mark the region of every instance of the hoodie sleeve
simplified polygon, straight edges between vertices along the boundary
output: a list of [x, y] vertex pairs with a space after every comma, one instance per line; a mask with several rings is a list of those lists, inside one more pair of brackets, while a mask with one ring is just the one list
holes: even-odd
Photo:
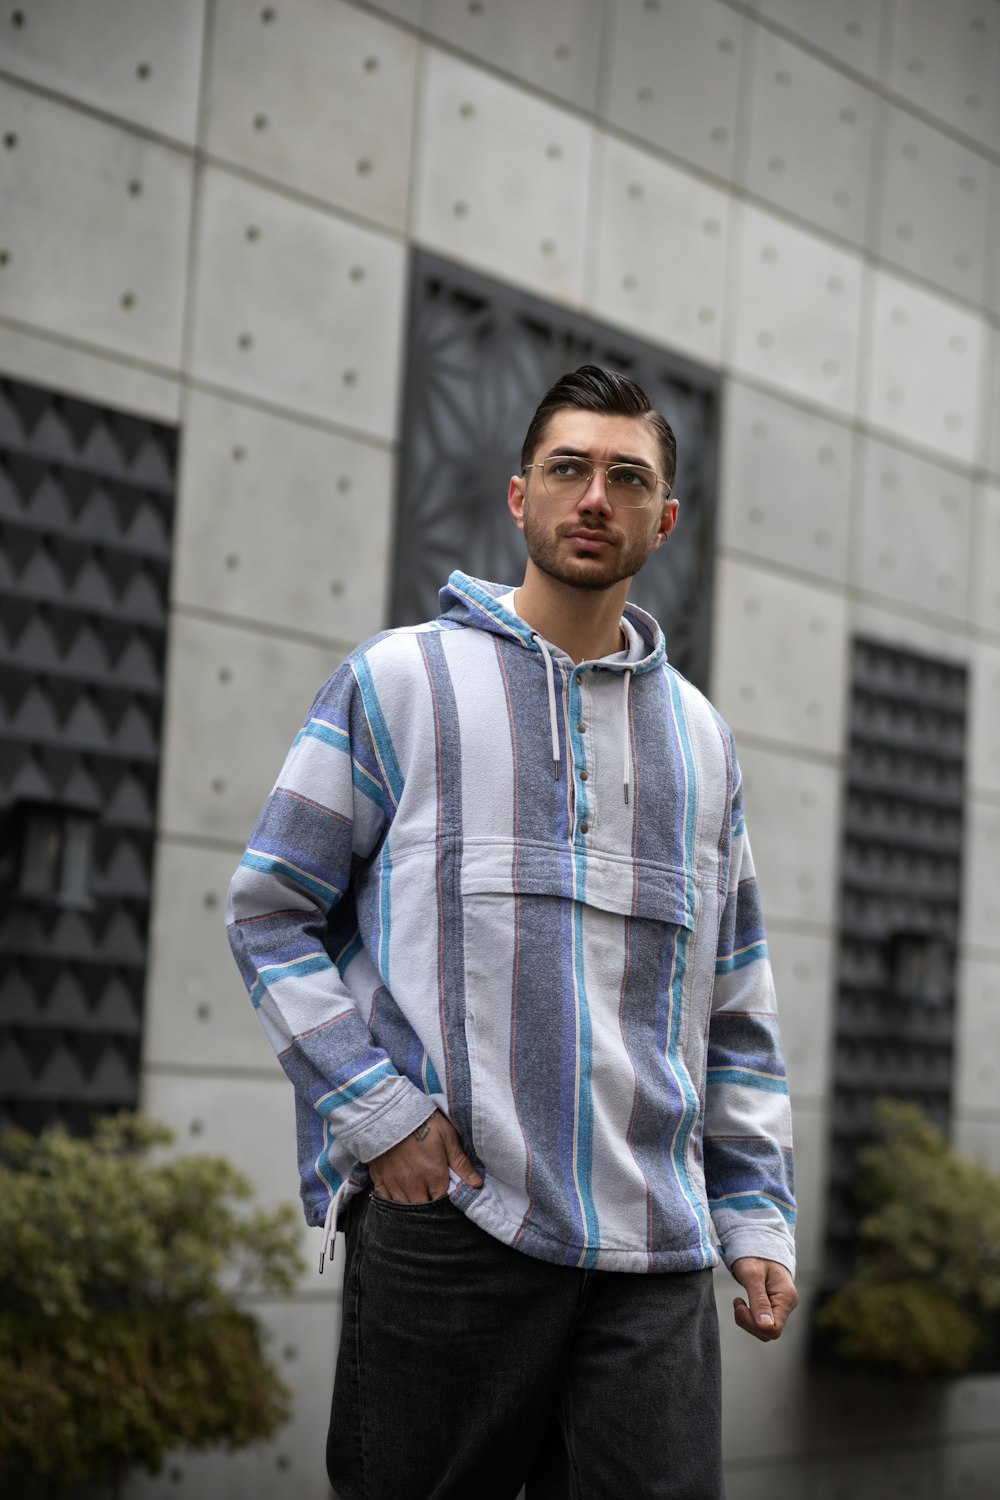
[[342, 974], [361, 947], [352, 888], [354, 870], [375, 854], [391, 822], [402, 787], [402, 777], [380, 718], [372, 726], [353, 657], [324, 685], [290, 751], [231, 884], [227, 915], [230, 944], [253, 1003], [271, 1044], [301, 1099], [327, 1122], [331, 1132], [361, 1162], [368, 1162], [401, 1140], [434, 1112], [434, 1103], [397, 1071], [386, 1052], [377, 1046]]
[[709, 1035], [704, 1146], [706, 1183], [713, 1220], [727, 1265], [745, 1254], [778, 1261], [794, 1273], [794, 1200], [789, 1096], [779, 1038], [775, 994], [754, 867], [744, 819], [741, 776], [734, 757], [734, 790], [731, 802], [731, 850], [729, 886], [720, 927]]

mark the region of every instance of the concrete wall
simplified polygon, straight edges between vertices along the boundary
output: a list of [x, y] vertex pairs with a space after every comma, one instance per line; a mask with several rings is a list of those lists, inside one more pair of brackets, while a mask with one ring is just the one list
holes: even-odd
[[[182, 424], [183, 446], [145, 1073], [145, 1107], [177, 1125], [183, 1144], [229, 1152], [273, 1202], [295, 1196], [291, 1098], [232, 970], [220, 928], [224, 885], [312, 691], [352, 644], [383, 623], [399, 403], [407, 245], [414, 242], [706, 361], [726, 374], [713, 696], [738, 733], [784, 1015], [799, 1146], [802, 1289], [807, 1300], [820, 1264], [847, 641], [857, 631], [968, 663], [973, 681], [956, 1130], [963, 1148], [1000, 1168], [1000, 284], [1000, 5], [982, 0], [395, 0], [379, 5], [330, 0], [25, 0], [0, 18], [0, 370]], [[816, 1379], [804, 1367], [805, 1316], [771, 1349], [725, 1329], [730, 1500], [987, 1497], [1000, 1467], [1000, 1384], [986, 1377], [912, 1394]], [[296, 1298], [266, 1310], [281, 1367], [298, 1392], [295, 1421], [261, 1454], [177, 1463], [161, 1480], [133, 1486], [137, 1496], [323, 1497], [322, 1448], [337, 1308], [335, 1279], [308, 1273]], [[733, 1286], [718, 1276], [724, 1320]]]

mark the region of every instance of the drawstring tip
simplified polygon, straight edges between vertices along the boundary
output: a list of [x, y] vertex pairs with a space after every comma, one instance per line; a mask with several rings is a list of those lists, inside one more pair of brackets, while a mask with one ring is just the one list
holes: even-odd
[[321, 1253], [319, 1259], [319, 1265], [318, 1270], [320, 1275], [322, 1275], [324, 1271], [324, 1266], [326, 1253], [324, 1249]]
[[623, 788], [624, 792], [624, 800], [626, 807], [629, 803], [629, 787], [627, 783], [625, 783]]
[[558, 759], [553, 760], [554, 772], [554, 780], [558, 783], [560, 770], [560, 763]]

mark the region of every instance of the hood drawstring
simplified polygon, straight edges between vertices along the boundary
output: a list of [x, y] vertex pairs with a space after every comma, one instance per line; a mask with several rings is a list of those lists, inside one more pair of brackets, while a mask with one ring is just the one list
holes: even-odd
[[325, 1218], [319, 1263], [319, 1274], [323, 1273], [325, 1260], [329, 1249], [331, 1268], [334, 1261], [337, 1219], [347, 1191], [351, 1184], [349, 1178], [345, 1178], [336, 1192], [332, 1195]]
[[629, 692], [632, 673], [632, 667], [625, 667], [623, 675], [622, 715], [623, 771], [624, 801], [627, 807], [630, 799], [631, 747], [629, 711]]
[[552, 748], [555, 780], [558, 781], [560, 770], [560, 752], [558, 732], [558, 721], [554, 680], [554, 671], [550, 652], [543, 638], [535, 633], [532, 638], [538, 646], [543, 656], [546, 671]]

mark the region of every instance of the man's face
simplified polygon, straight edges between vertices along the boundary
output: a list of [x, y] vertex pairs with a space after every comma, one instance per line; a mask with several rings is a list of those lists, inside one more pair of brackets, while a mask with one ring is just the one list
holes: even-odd
[[[524, 533], [530, 560], [537, 569], [559, 582], [585, 590], [602, 590], [635, 576], [650, 554], [663, 543], [676, 522], [677, 500], [662, 501], [663, 488], [641, 509], [623, 507], [609, 501], [605, 469], [596, 467], [591, 484], [580, 498], [569, 503], [556, 500], [546, 491], [540, 469], [534, 468], [510, 481], [508, 504], [517, 525]], [[563, 453], [606, 463], [640, 464], [662, 475], [662, 457], [656, 435], [643, 419], [566, 408], [554, 413], [532, 458], [533, 463]]]

